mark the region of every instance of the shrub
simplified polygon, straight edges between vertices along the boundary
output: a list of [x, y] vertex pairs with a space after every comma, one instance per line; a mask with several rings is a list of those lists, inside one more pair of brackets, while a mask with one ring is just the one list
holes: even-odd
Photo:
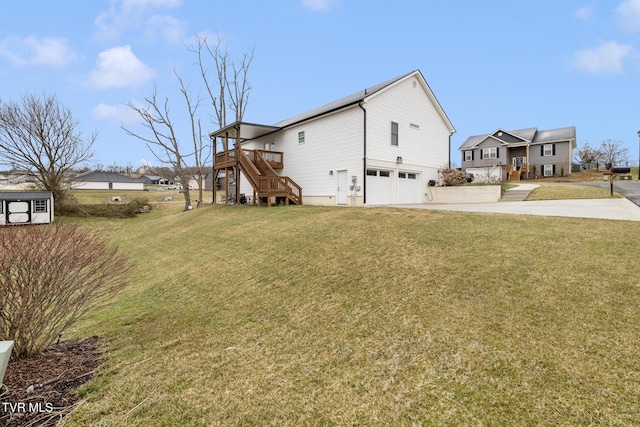
[[452, 186], [461, 185], [467, 182], [467, 172], [455, 169], [444, 169], [442, 173], [443, 175], [444, 182], [446, 186]]
[[128, 203], [120, 204], [80, 204], [73, 197], [60, 204], [56, 203], [56, 214], [60, 216], [83, 217], [127, 218], [135, 217], [139, 210], [144, 206], [151, 207], [147, 198], [137, 198], [132, 200]]
[[0, 340], [14, 340], [14, 357], [26, 356], [41, 351], [53, 342], [55, 338], [86, 312], [104, 303], [126, 285], [132, 266], [116, 247], [109, 246], [107, 241], [75, 225], [51, 224], [0, 228], [0, 327]]

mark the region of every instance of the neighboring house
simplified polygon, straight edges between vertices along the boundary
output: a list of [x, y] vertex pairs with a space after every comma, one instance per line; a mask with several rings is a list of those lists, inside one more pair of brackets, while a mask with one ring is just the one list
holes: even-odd
[[139, 178], [144, 184], [149, 185], [167, 185], [170, 181], [158, 175], [143, 175]]
[[54, 205], [53, 194], [50, 192], [0, 192], [0, 225], [35, 224], [42, 224], [54, 222]]
[[482, 181], [516, 181], [529, 178], [555, 176], [565, 176], [570, 174], [573, 155], [573, 151], [576, 147], [576, 127], [566, 127], [557, 129], [541, 130], [534, 128], [510, 131], [499, 129], [490, 134], [480, 135], [469, 137], [459, 148], [462, 154], [462, 168], [469, 173], [473, 173], [476, 179]]
[[12, 191], [16, 190], [23, 191], [27, 191], [35, 189], [37, 187], [36, 182], [36, 178], [32, 173], [28, 172], [0, 172], [0, 191]]
[[[269, 204], [273, 201], [288, 203], [323, 205], [362, 205], [420, 203], [425, 200], [425, 191], [429, 181], [438, 179], [438, 170], [449, 164], [450, 136], [456, 131], [420, 71], [416, 70], [305, 113], [280, 122], [273, 126], [236, 122], [210, 134], [222, 148], [222, 152], [215, 153], [214, 172], [215, 182], [223, 174], [230, 177], [225, 182], [224, 196], [216, 200], [240, 200], [243, 193], [252, 200]], [[242, 150], [236, 151], [235, 140], [240, 140]], [[236, 186], [238, 171], [242, 177]]]
[[144, 182], [138, 178], [131, 178], [115, 172], [87, 172], [74, 176], [71, 181], [71, 188], [83, 190], [87, 189], [96, 190], [144, 190]]

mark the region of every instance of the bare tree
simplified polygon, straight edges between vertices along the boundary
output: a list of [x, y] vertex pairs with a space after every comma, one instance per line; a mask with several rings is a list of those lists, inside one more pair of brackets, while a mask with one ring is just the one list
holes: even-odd
[[602, 158], [603, 156], [601, 151], [597, 149], [591, 147], [588, 141], [585, 141], [581, 147], [576, 150], [575, 154], [575, 158], [577, 162], [582, 164], [586, 168], [590, 169], [595, 166], [600, 162], [602, 162]]
[[181, 183], [185, 201], [185, 211], [191, 207], [191, 199], [189, 187], [189, 181], [191, 177], [188, 164], [191, 159], [195, 161], [198, 181], [202, 183], [202, 167], [210, 156], [210, 146], [204, 143], [200, 121], [197, 117], [197, 112], [201, 102], [201, 98], [192, 96], [187, 86], [179, 75], [175, 73], [180, 87], [180, 91], [185, 102], [191, 135], [191, 148], [181, 147], [181, 139], [170, 116], [169, 98], [165, 98], [163, 102], [157, 99], [157, 88], [154, 87], [153, 95], [149, 98], [144, 98], [148, 105], [144, 107], [136, 106], [132, 101], [128, 103], [129, 107], [136, 111], [142, 120], [142, 125], [150, 131], [150, 136], [144, 136], [123, 127], [124, 131], [129, 135], [144, 141], [151, 152], [161, 164], [170, 165], [176, 176], [176, 180]]
[[[248, 78], [249, 71], [254, 55], [255, 48], [244, 53], [241, 62], [237, 63], [230, 61], [228, 52], [223, 46], [223, 39], [217, 33], [215, 41], [209, 42], [207, 36], [196, 34], [195, 38], [196, 42], [194, 46], [187, 48], [197, 55], [197, 61], [203, 81], [210, 99], [211, 104], [215, 112], [215, 118], [212, 123], [219, 128], [226, 126], [228, 113], [231, 112], [235, 121], [240, 122], [243, 118], [248, 103], [249, 93], [251, 89]], [[207, 64], [210, 60], [215, 67], [215, 84], [210, 83], [214, 80], [210, 76]], [[240, 178], [236, 176], [236, 182]]]
[[628, 161], [628, 148], [622, 147], [622, 141], [610, 139], [602, 141], [599, 151], [602, 156], [602, 161], [613, 166], [622, 164], [624, 162]]
[[85, 139], [79, 129], [79, 123], [73, 119], [71, 110], [61, 105], [55, 95], [23, 95], [20, 103], [11, 101], [7, 102], [0, 101], [0, 163], [13, 169], [33, 173], [40, 189], [53, 192], [55, 200], [62, 201], [67, 188], [70, 170], [93, 157], [92, 147], [97, 137], [95, 133]]

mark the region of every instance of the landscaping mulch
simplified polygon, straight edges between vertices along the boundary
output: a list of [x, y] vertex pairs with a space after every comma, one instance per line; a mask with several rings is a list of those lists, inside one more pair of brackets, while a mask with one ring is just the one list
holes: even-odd
[[53, 426], [74, 410], [79, 403], [75, 392], [79, 387], [91, 379], [102, 360], [99, 337], [94, 336], [83, 340], [66, 340], [52, 346], [40, 353], [32, 356], [10, 361], [4, 379], [4, 384], [0, 390], [0, 426]]

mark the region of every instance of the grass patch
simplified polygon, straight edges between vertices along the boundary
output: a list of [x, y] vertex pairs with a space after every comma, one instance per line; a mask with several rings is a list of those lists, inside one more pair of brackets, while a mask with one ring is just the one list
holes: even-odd
[[568, 184], [554, 183], [539, 183], [540, 186], [533, 190], [526, 199], [527, 201], [542, 200], [584, 199], [622, 198], [623, 196], [616, 192], [611, 197], [610, 189]]
[[85, 318], [69, 335], [105, 335], [108, 361], [100, 370], [100, 376], [81, 390], [85, 402], [76, 411], [70, 424], [125, 425], [628, 425], [640, 423], [640, 365], [636, 362], [640, 346], [640, 290], [635, 280], [640, 230], [635, 222], [572, 218], [552, 218], [385, 208], [357, 209], [299, 206], [269, 208], [210, 206], [187, 212], [176, 209], [156, 210], [132, 220], [77, 220], [106, 234], [137, 263], [134, 282], [112, 305]]

